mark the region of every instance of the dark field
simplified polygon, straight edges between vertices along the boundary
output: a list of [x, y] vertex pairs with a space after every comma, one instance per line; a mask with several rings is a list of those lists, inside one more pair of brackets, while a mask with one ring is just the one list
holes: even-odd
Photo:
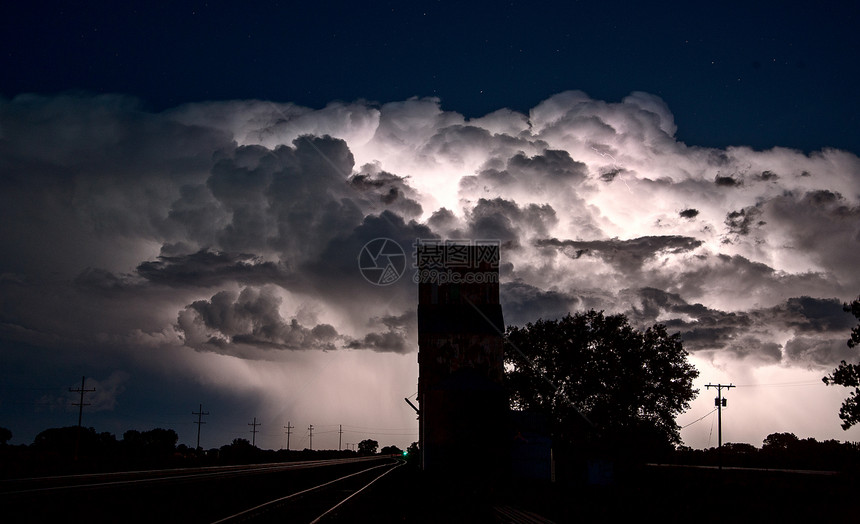
[[[495, 486], [466, 478], [474, 468], [452, 478], [433, 478], [410, 466], [401, 466], [343, 504], [322, 522], [413, 522], [422, 523], [493, 522], [544, 523], [591, 522], [725, 523], [860, 522], [857, 498], [859, 485], [857, 473], [807, 473], [766, 470], [648, 466], [622, 471], [614, 469], [611, 482], [598, 486], [582, 480], [562, 482], [496, 482]], [[313, 486], [364, 467], [358, 463], [277, 473], [125, 486], [112, 488], [0, 497], [0, 510], [5, 522], [161, 522], [210, 523], [232, 513]], [[272, 510], [263, 521], [307, 522], [359, 488], [346, 483], [335, 485], [328, 506], [312, 497], [297, 499], [294, 504]]]
[[415, 470], [402, 468], [380, 480], [371, 492], [361, 494], [337, 515], [337, 522], [373, 521], [380, 522], [542, 522], [541, 518], [557, 523], [641, 521], [701, 523], [706, 522], [860, 522], [860, 506], [857, 501], [858, 487], [857, 475], [841, 474], [828, 475], [771, 471], [701, 469], [669, 467], [646, 467], [616, 476], [611, 484], [597, 486], [584, 483], [527, 483], [505, 486], [495, 490], [477, 489], [455, 481], [431, 481]]

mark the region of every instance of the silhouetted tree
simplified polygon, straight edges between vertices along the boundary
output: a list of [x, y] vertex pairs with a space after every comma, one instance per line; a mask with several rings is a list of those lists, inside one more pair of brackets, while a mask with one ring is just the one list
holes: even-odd
[[149, 459], [164, 459], [172, 456], [176, 448], [176, 444], [178, 440], [178, 436], [174, 430], [168, 429], [156, 428], [152, 430], [141, 432], [134, 430], [128, 430], [123, 435], [122, 446], [126, 454], [131, 457]]
[[259, 454], [259, 449], [251, 444], [247, 439], [241, 438], [235, 438], [230, 445], [222, 446], [219, 451], [220, 456], [227, 462], [236, 463], [244, 463], [251, 462], [257, 458]]
[[675, 416], [685, 410], [698, 392], [691, 385], [699, 373], [688, 361], [679, 334], [669, 335], [663, 325], [658, 324], [642, 332], [631, 327], [624, 315], [605, 315], [594, 310], [553, 320], [542, 320], [519, 327], [508, 327], [505, 344], [506, 381], [512, 408], [548, 413], [554, 425], [553, 439], [568, 443], [581, 436], [585, 417], [598, 430], [599, 441], [609, 446], [623, 447], [631, 451], [668, 450], [681, 441]]
[[[822, 379], [826, 385], [839, 385], [855, 389], [843, 403], [839, 412], [839, 416], [842, 421], [841, 427], [846, 430], [860, 421], [860, 363], [850, 364], [843, 359], [839, 366], [829, 375]], [[846, 303], [842, 306], [845, 311], [851, 313], [860, 321], [860, 296], [850, 304]], [[860, 344], [860, 323], [852, 329], [851, 335], [847, 343], [849, 347], [853, 348]]]
[[117, 446], [117, 441], [114, 435], [106, 432], [97, 433], [94, 428], [79, 428], [75, 426], [45, 429], [34, 438], [33, 449], [40, 453], [53, 454], [64, 456], [72, 456], [77, 445], [81, 456], [104, 456], [114, 452]]
[[783, 433], [773, 433], [768, 435], [763, 441], [762, 451], [770, 453], [783, 453], [790, 450], [793, 447], [800, 441], [796, 434], [785, 432]]
[[9, 429], [4, 427], [0, 427], [0, 445], [6, 445], [8, 441], [12, 439], [12, 433]]
[[723, 448], [726, 453], [737, 454], [755, 454], [759, 450], [751, 444], [747, 443], [734, 443], [730, 442], [723, 444]]
[[382, 447], [380, 451], [380, 454], [386, 455], [395, 454], [402, 455], [403, 451], [401, 449], [394, 445], [390, 445], [388, 446]]
[[378, 442], [374, 440], [370, 439], [362, 440], [358, 445], [358, 453], [362, 455], [372, 455], [376, 454], [378, 447]]

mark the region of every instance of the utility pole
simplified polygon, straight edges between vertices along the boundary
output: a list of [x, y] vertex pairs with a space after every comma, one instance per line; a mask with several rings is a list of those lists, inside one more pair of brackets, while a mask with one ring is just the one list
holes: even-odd
[[342, 425], [339, 425], [339, 443], [338, 448], [339, 452], [341, 450], [342, 434], [343, 433], [342, 429]]
[[77, 433], [74, 454], [74, 460], [76, 461], [78, 457], [82, 423], [82, 410], [85, 405], [91, 405], [88, 403], [84, 403], [84, 393], [97, 391], [95, 388], [89, 389], [85, 389], [85, 378], [83, 375], [82, 377], [81, 387], [75, 389], [69, 388], [69, 392], [76, 392], [80, 393], [80, 399], [78, 403], [72, 403], [72, 405], [79, 406], [79, 414], [77, 428]]
[[196, 449], [199, 450], [200, 448], [200, 437], [201, 425], [206, 423], [202, 421], [202, 416], [210, 414], [207, 410], [205, 413], [202, 409], [202, 404], [199, 404], [199, 412], [192, 412], [193, 415], [198, 415], [198, 421], [194, 423], [198, 425], [197, 434], [197, 445]]
[[308, 429], [309, 433], [309, 449], [312, 450], [313, 450], [312, 440], [313, 432], [313, 425], [309, 425]]
[[80, 399], [79, 403], [72, 403], [72, 405], [79, 406], [78, 428], [81, 428], [82, 422], [82, 412], [83, 406], [87, 406], [91, 404], [83, 402], [84, 394], [88, 392], [93, 392], [97, 390], [95, 388], [89, 389], [85, 389], [85, 377], [82, 376], [81, 388], [75, 388], [77, 389], [69, 388], [70, 392], [80, 392]]
[[714, 386], [717, 390], [717, 396], [715, 399], [715, 403], [718, 413], [718, 449], [719, 469], [722, 470], [722, 449], [721, 426], [721, 408], [727, 406], [727, 401], [721, 395], [721, 390], [724, 388], [728, 389], [736, 386], [731, 384], [727, 385], [717, 384], [706, 384], [706, 390]]
[[251, 429], [252, 437], [252, 446], [255, 446], [255, 436], [257, 431], [256, 427], [262, 424], [260, 423], [256, 423], [256, 417], [254, 417], [253, 422], [254, 423], [248, 423], [249, 426], [253, 426], [252, 431]]
[[294, 427], [290, 425], [290, 423], [288, 420], [288, 424], [283, 427], [287, 430], [286, 433], [287, 436], [286, 441], [286, 450], [289, 451], [290, 447], [290, 437], [291, 431]]

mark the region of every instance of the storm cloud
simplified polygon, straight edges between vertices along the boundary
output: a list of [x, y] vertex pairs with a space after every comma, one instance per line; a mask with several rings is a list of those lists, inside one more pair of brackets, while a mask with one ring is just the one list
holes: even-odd
[[[444, 109], [437, 98], [418, 98], [382, 104], [337, 102], [320, 109], [256, 101], [215, 102], [185, 105], [158, 113], [145, 111], [134, 99], [117, 96], [25, 96], [0, 101], [0, 242], [0, 335], [5, 341], [58, 352], [86, 348], [107, 362], [117, 354], [208, 381], [202, 369], [239, 381], [224, 368], [247, 370], [256, 361], [308, 368], [323, 354], [363, 355], [380, 365], [417, 351], [413, 246], [418, 239], [495, 240], [501, 244], [501, 298], [507, 323], [519, 324], [588, 309], [624, 313], [640, 327], [663, 322], [694, 356], [713, 362], [737, 361], [751, 368], [826, 369], [851, 354], [845, 345], [853, 320], [840, 307], [860, 292], [856, 255], [860, 247], [860, 158], [832, 148], [806, 154], [791, 149], [705, 148], [677, 140], [673, 114], [658, 96], [635, 92], [618, 102], [597, 101], [577, 90], [552, 96], [525, 114], [503, 109], [474, 120]], [[362, 273], [359, 256], [376, 239], [389, 239], [402, 249], [404, 263], [396, 281], [380, 283]]]

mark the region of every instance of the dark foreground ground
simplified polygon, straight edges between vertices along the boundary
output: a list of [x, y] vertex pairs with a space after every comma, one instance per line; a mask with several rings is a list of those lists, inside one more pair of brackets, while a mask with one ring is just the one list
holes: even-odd
[[640, 522], [655, 519], [660, 523], [683, 522], [705, 523], [714, 522], [860, 522], [859, 483], [856, 475], [839, 474], [829, 475], [769, 471], [701, 469], [651, 466], [615, 475], [608, 485], [596, 485], [584, 483], [509, 483], [491, 489], [462, 479], [433, 480], [414, 469], [403, 467], [378, 481], [372, 490], [358, 495], [334, 515], [330, 522], [416, 522], [420, 523], [453, 522]]

